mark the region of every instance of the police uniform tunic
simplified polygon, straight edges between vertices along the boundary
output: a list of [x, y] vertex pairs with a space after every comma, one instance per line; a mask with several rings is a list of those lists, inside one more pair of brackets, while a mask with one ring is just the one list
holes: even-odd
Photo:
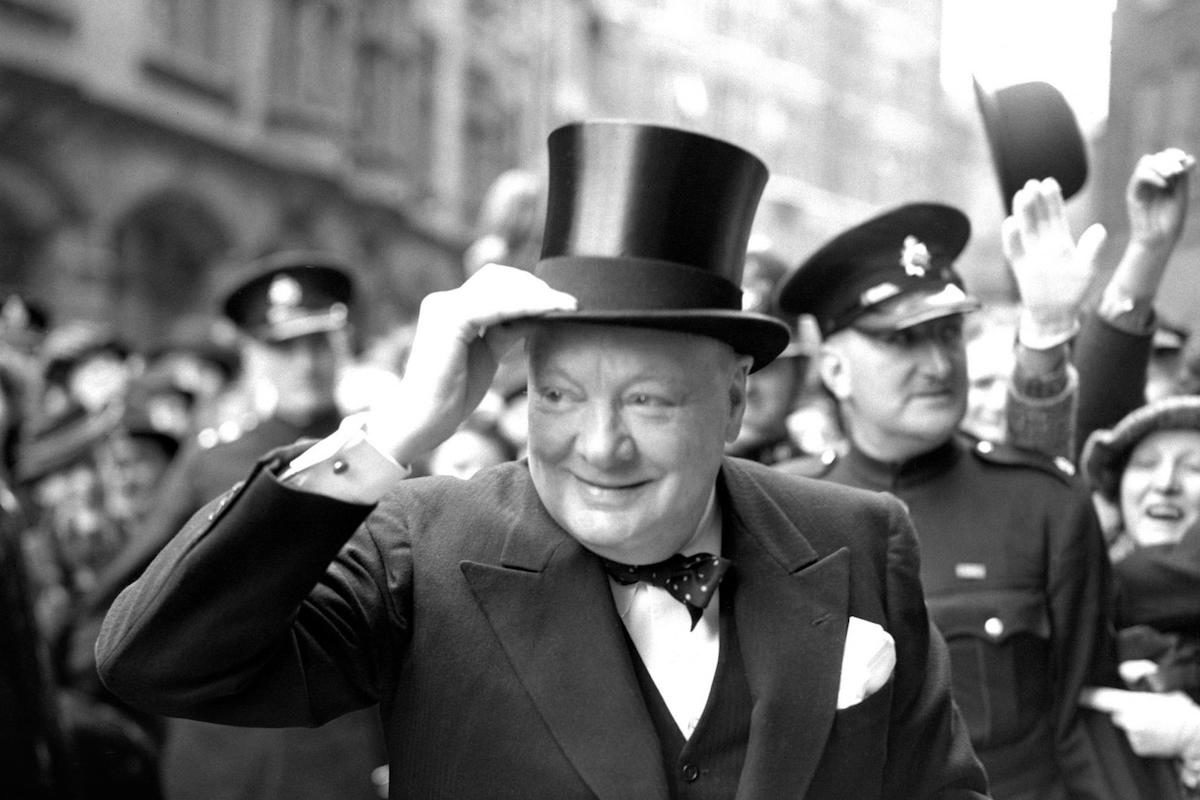
[[893, 493], [907, 504], [917, 528], [922, 554], [921, 574], [931, 614], [947, 640], [951, 655], [954, 696], [966, 719], [972, 742], [988, 772], [995, 798], [1113, 797], [1101, 773], [1075, 707], [1080, 687], [1103, 680], [1111, 666], [1106, 635], [1109, 572], [1100, 532], [1089, 498], [1060, 467], [1042, 456], [963, 436], [905, 463], [880, 463], [856, 449], [835, 460], [824, 477], [840, 483]]

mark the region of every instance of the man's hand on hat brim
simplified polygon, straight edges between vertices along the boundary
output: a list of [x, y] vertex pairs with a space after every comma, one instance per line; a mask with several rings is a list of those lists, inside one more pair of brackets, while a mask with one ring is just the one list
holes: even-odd
[[497, 264], [487, 264], [456, 289], [431, 293], [423, 300], [397, 400], [386, 408], [372, 410], [379, 418], [372, 426], [372, 443], [401, 463], [409, 463], [433, 449], [452, 434], [474, 410], [490, 386], [499, 362], [507, 351], [528, 333], [528, 321], [551, 311], [574, 310], [576, 299], [551, 287], [528, 271]]

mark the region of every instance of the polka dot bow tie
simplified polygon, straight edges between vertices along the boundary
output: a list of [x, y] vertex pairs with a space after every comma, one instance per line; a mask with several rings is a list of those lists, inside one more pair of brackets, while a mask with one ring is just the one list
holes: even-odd
[[708, 553], [700, 553], [689, 556], [677, 554], [663, 561], [645, 565], [630, 565], [601, 559], [609, 576], [622, 585], [629, 585], [642, 581], [664, 589], [674, 598], [685, 605], [691, 617], [693, 631], [722, 578], [733, 565], [731, 560]]

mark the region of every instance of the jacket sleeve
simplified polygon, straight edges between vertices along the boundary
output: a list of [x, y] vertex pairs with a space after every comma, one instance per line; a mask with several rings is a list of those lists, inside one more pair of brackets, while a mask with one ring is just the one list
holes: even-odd
[[1037, 389], [1038, 382], [1019, 369], [1014, 371], [1007, 396], [1006, 413], [1007, 441], [1014, 446], [1042, 453], [1052, 458], [1059, 456], [1072, 459], [1075, 453], [1075, 425], [1078, 397], [1078, 376], [1073, 366], [1065, 363], [1061, 377], [1062, 388], [1044, 397]]
[[921, 581], [918, 544], [910, 517], [899, 502], [894, 502], [888, 536], [887, 593], [889, 628], [895, 634], [898, 669], [893, 701], [893, 721], [889, 739], [889, 755], [884, 784], [893, 800], [928, 798], [960, 800], [988, 797], [985, 773], [974, 752], [966, 726], [951, 696], [950, 663], [945, 643], [927, 614]]
[[1121, 330], [1095, 313], [1085, 315], [1073, 348], [1073, 359], [1078, 372], [1079, 388], [1075, 439], [1076, 459], [1092, 431], [1113, 426], [1128, 413], [1145, 403], [1145, 390], [1152, 347], [1152, 334], [1136, 334]]
[[314, 726], [353, 709], [368, 706], [376, 699], [377, 672], [365, 644], [384, 604], [369, 601], [378, 594], [379, 576], [364, 554], [371, 546], [366, 535], [362, 546], [339, 551], [373, 509], [287, 488], [273, 475], [287, 459], [276, 456], [262, 460], [245, 482], [199, 510], [157, 556], [142, 576], [119, 595], [106, 616], [96, 645], [98, 672], [108, 688], [130, 705], [148, 712], [230, 724], [262, 726]]

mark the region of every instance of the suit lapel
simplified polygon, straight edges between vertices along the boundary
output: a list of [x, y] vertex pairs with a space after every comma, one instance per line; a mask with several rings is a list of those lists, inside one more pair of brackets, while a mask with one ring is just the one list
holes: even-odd
[[[478, 603], [551, 732], [583, 779], [599, 798], [627, 797], [632, 786], [638, 798], [668, 798], [656, 735], [638, 685], [622, 625], [615, 612], [607, 579], [595, 556], [576, 543], [549, 518], [530, 490], [525, 509], [511, 526], [499, 564], [464, 562], [461, 567]], [[803, 797], [819, 763], [834, 719], [849, 603], [849, 555], [844, 549], [820, 559], [803, 535], [807, 520], [789, 518], [743, 469], [727, 461], [722, 476], [727, 541], [733, 544], [737, 564], [736, 625], [753, 703], [749, 741], [737, 797]]]
[[622, 624], [616, 615], [607, 579], [596, 557], [568, 537], [534, 501], [509, 531], [500, 564], [464, 562], [461, 568], [476, 598], [524, 686], [568, 759], [599, 798], [629, 797], [631, 786], [637, 798], [668, 798], [657, 739], [635, 675]]
[[748, 474], [727, 460], [723, 474], [726, 491], [726, 536], [732, 535], [738, 574], [735, 617], [749, 685], [754, 704], [747, 753], [737, 797], [804, 797], [823, 752], [835, 713], [849, 602], [849, 553], [842, 549], [820, 560], [803, 535], [805, 519], [790, 519]]

